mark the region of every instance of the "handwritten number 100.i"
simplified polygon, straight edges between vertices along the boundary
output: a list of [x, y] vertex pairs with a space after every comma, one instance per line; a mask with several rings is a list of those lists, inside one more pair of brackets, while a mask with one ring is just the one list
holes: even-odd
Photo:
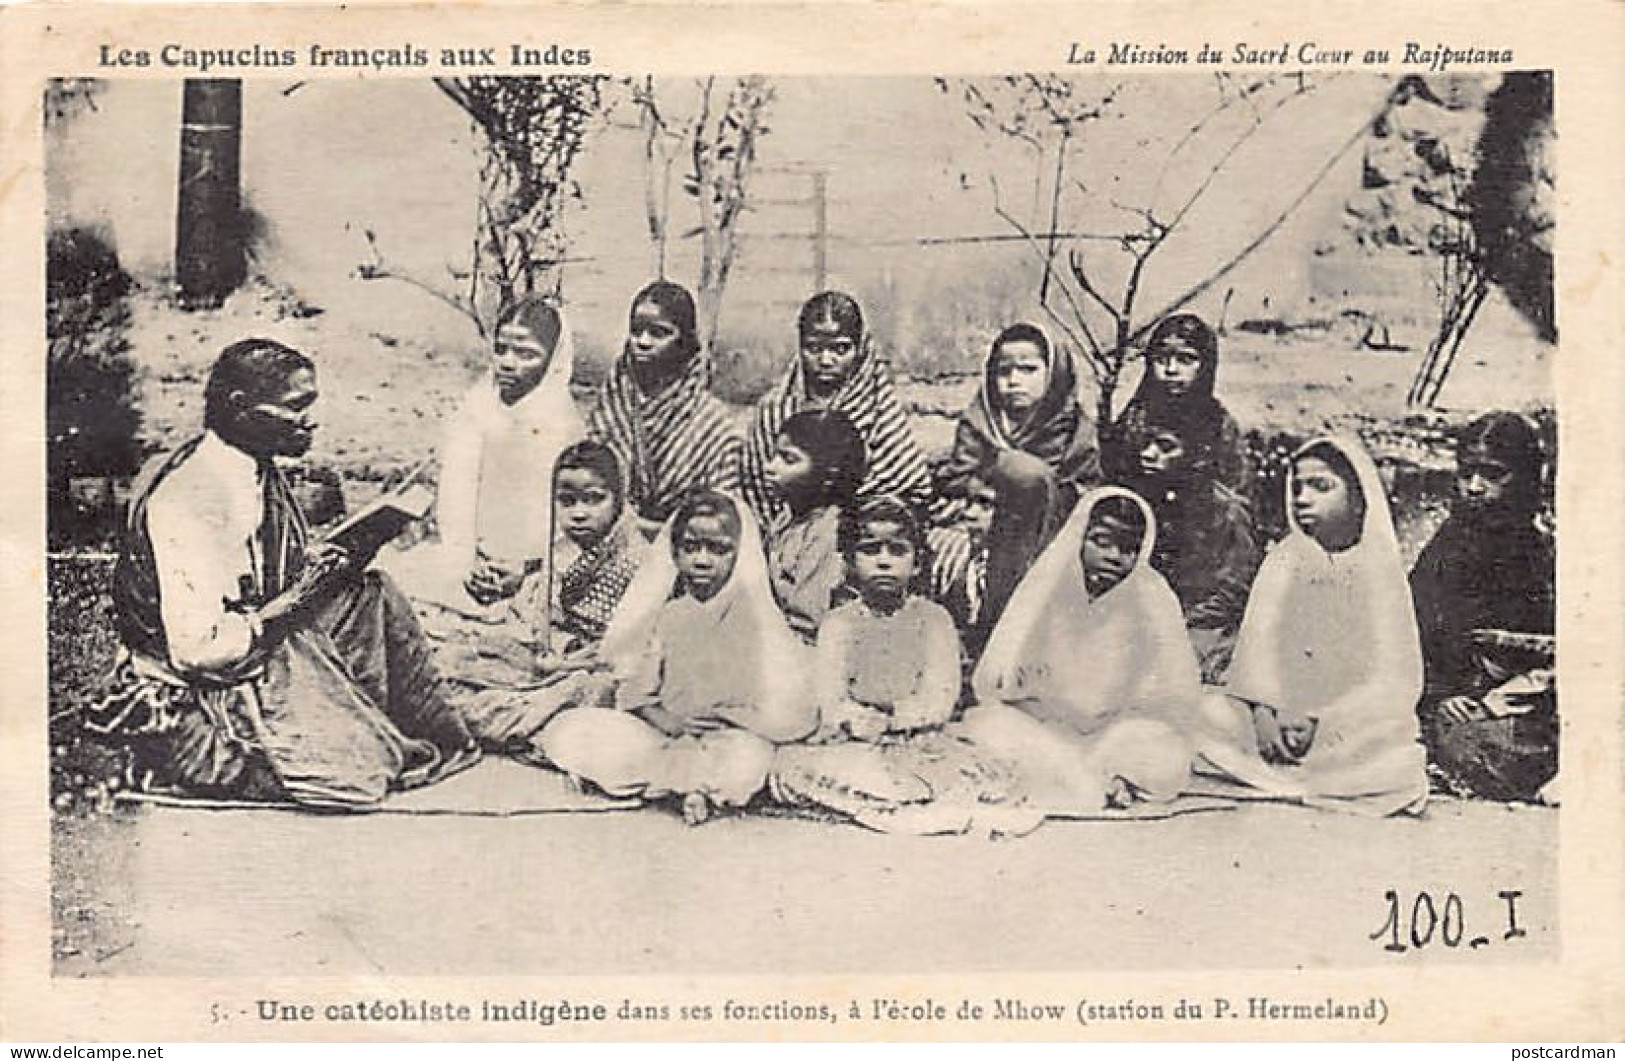
[[[1441, 904], [1427, 891], [1418, 892], [1407, 911], [1398, 891], [1390, 890], [1385, 893], [1387, 913], [1384, 923], [1368, 937], [1373, 941], [1386, 939], [1383, 950], [1393, 953], [1404, 953], [1411, 949], [1422, 949], [1437, 941], [1449, 948], [1459, 948], [1465, 941], [1469, 949], [1477, 949], [1491, 942], [1487, 936], [1479, 935], [1467, 940], [1464, 903], [1457, 893], [1449, 892]], [[1505, 902], [1506, 924], [1501, 939], [1508, 940], [1528, 935], [1518, 922], [1517, 900], [1523, 893], [1516, 891], [1500, 891], [1497, 896]]]

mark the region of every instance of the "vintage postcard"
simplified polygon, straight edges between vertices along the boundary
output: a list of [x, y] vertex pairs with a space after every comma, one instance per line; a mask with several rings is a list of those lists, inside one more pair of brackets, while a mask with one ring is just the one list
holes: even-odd
[[1563, 4], [1290, 4], [831, 3], [16, 5], [0, 11], [3, 431], [0, 1039], [12, 1041], [903, 1039], [1616, 1041], [1625, 1031], [1625, 676], [1621, 668], [1620, 165], [1625, 9], [1596, 0]]

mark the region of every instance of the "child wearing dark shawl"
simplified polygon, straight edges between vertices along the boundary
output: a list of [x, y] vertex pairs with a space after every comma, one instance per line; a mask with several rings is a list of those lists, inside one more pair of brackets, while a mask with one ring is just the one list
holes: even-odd
[[1461, 433], [1457, 447], [1456, 500], [1448, 519], [1422, 552], [1409, 575], [1424, 654], [1426, 682], [1421, 708], [1424, 735], [1435, 776], [1455, 794], [1501, 800], [1533, 800], [1558, 770], [1558, 715], [1553, 677], [1554, 553], [1551, 535], [1539, 525], [1543, 457], [1540, 439], [1527, 419], [1499, 411], [1476, 420]]
[[1032, 324], [1015, 324], [1003, 330], [991, 345], [978, 397], [961, 413], [952, 450], [936, 470], [936, 484], [943, 494], [961, 498], [972, 478], [979, 478], [993, 487], [999, 499], [988, 537], [987, 593], [979, 619], [984, 630], [992, 628], [1021, 578], [1069, 514], [1083, 488], [1100, 479], [1094, 427], [1079, 403], [1074, 363], [1067, 350], [1054, 348], [1043, 331]]
[[1221, 677], [1246, 607], [1248, 592], [1263, 557], [1245, 501], [1215, 476], [1202, 440], [1181, 434], [1188, 429], [1157, 409], [1144, 417], [1130, 438], [1137, 460], [1119, 479], [1149, 501], [1161, 528], [1151, 562], [1177, 594], [1207, 682], [1214, 683]]
[[1173, 428], [1192, 450], [1200, 450], [1212, 476], [1244, 501], [1250, 498], [1252, 479], [1239, 426], [1215, 395], [1219, 343], [1212, 328], [1193, 314], [1175, 314], [1160, 321], [1151, 333], [1145, 348], [1145, 371], [1132, 398], [1114, 424], [1103, 426], [1101, 433], [1102, 460], [1108, 475], [1120, 479], [1134, 470], [1140, 456], [1137, 441], [1151, 423]]
[[800, 412], [783, 422], [763, 471], [768, 491], [783, 514], [783, 522], [768, 533], [768, 569], [774, 594], [792, 629], [810, 644], [832, 605], [835, 593], [845, 577], [837, 531], [843, 506], [851, 504], [866, 469], [865, 443], [853, 423], [838, 410]]
[[766, 470], [785, 422], [800, 412], [823, 409], [844, 414], [858, 431], [866, 450], [868, 467], [856, 487], [856, 497], [895, 496], [918, 508], [931, 499], [932, 485], [927, 464], [895, 392], [889, 368], [875, 348], [857, 301], [843, 292], [825, 290], [803, 304], [797, 321], [798, 353], [785, 377], [760, 400], [745, 446], [742, 490], [765, 527], [783, 523], [783, 502], [774, 495]]
[[627, 342], [604, 384], [587, 422], [591, 435], [612, 448], [627, 474], [629, 499], [647, 534], [652, 536], [686, 493], [697, 488], [737, 489], [742, 441], [725, 405], [709, 391], [710, 359], [700, 343], [694, 299], [684, 287], [663, 281], [647, 285], [632, 301]]

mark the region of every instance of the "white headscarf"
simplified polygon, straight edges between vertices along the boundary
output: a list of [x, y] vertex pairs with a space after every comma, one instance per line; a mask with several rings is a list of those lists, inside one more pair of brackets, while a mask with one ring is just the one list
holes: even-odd
[[548, 555], [552, 526], [551, 474], [556, 458], [569, 445], [585, 437], [585, 426], [569, 390], [575, 359], [573, 337], [566, 318], [559, 313], [559, 331], [547, 369], [535, 388], [510, 407], [501, 400], [493, 374], [487, 371], [471, 389], [449, 424], [442, 447], [436, 517], [443, 545], [453, 554], [465, 558], [464, 569], [473, 563], [476, 549], [497, 561], [510, 563]]
[[[1414, 723], [1414, 709], [1422, 688], [1422, 658], [1407, 577], [1382, 480], [1373, 461], [1357, 440], [1327, 437], [1305, 445], [1293, 456], [1294, 463], [1317, 447], [1331, 447], [1353, 466], [1365, 504], [1359, 539], [1347, 549], [1331, 554], [1290, 518], [1288, 535], [1267, 554], [1252, 589], [1226, 682], [1230, 693], [1255, 702], [1320, 717], [1322, 725], [1338, 725], [1335, 715], [1350, 714], [1349, 721], [1361, 726], [1374, 717], [1402, 717]], [[1285, 509], [1291, 513], [1290, 479]]]
[[[1199, 668], [1184, 626], [1178, 598], [1149, 562], [1155, 545], [1156, 521], [1148, 504], [1136, 494], [1118, 487], [1104, 487], [1087, 494], [1017, 588], [991, 636], [972, 678], [979, 703], [1036, 704], [1045, 719], [1067, 722], [1082, 733], [1093, 733], [1117, 718], [1150, 716], [1179, 723], [1193, 711], [1200, 695]], [[1080, 551], [1094, 506], [1111, 497], [1129, 498], [1142, 512], [1146, 528], [1130, 574], [1100, 597], [1091, 599], [1085, 587]]]
[[[764, 738], [781, 742], [798, 739], [815, 729], [817, 721], [808, 668], [811, 653], [789, 627], [773, 598], [760, 531], [748, 506], [735, 493], [718, 491], [734, 505], [740, 529], [735, 565], [727, 582], [708, 601], [696, 602], [695, 612], [707, 628], [706, 643], [717, 650], [709, 659], [680, 661], [691, 666], [718, 666], [720, 680], [729, 683], [730, 701], [747, 706], [753, 714], [741, 724]], [[617, 608], [602, 641], [600, 655], [623, 681], [657, 663], [661, 650], [656, 634], [661, 612], [677, 590], [679, 577], [672, 548], [675, 513], [655, 539]]]
[[[1373, 460], [1356, 439], [1326, 437], [1307, 444], [1294, 455], [1294, 462], [1319, 445], [1336, 449], [1354, 469], [1365, 508], [1359, 539], [1347, 549], [1331, 554], [1291, 519], [1287, 536], [1266, 555], [1252, 590], [1227, 676], [1227, 692], [1236, 697], [1316, 719], [1315, 737], [1301, 765], [1266, 769], [1263, 778], [1242, 779], [1311, 801], [1333, 803], [1378, 813], [1391, 813], [1417, 804], [1426, 794], [1425, 766], [1415, 709], [1423, 687], [1423, 663], [1410, 591], [1383, 484]], [[1291, 511], [1291, 481], [1287, 481], [1287, 511]]]

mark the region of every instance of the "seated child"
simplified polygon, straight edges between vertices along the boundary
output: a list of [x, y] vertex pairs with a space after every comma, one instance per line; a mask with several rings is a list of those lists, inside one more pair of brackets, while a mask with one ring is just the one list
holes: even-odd
[[537, 744], [550, 762], [612, 795], [677, 799], [689, 824], [705, 822], [718, 807], [742, 807], [764, 786], [776, 744], [804, 738], [816, 728], [816, 709], [808, 689], [806, 650], [785, 623], [771, 597], [758, 530], [748, 508], [728, 494], [703, 489], [687, 497], [660, 533], [612, 619], [599, 652], [616, 677], [615, 708], [581, 707], [559, 713], [540, 733]]
[[570, 391], [575, 348], [564, 317], [539, 296], [526, 296], [504, 308], [494, 340], [489, 373], [476, 382], [444, 428], [435, 516], [440, 541], [384, 551], [378, 561], [420, 607], [432, 635], [470, 620], [490, 624], [502, 624], [527, 575], [542, 568], [552, 536], [550, 499], [542, 481], [561, 451], [586, 433]]
[[1141, 799], [1165, 802], [1180, 794], [1189, 776], [1192, 751], [1189, 737], [1201, 695], [1197, 662], [1185, 631], [1178, 599], [1150, 562], [1156, 539], [1155, 517], [1144, 499], [1122, 488], [1105, 487], [1088, 493], [1018, 588], [992, 636], [973, 679], [978, 705], [967, 713], [962, 729], [983, 753], [1010, 761], [1033, 807], [1050, 816], [1086, 815]]
[[1066, 347], [1054, 345], [1040, 328], [1026, 323], [1008, 326], [993, 340], [985, 365], [979, 394], [960, 415], [951, 451], [933, 471], [938, 492], [947, 497], [963, 497], [965, 482], [974, 476], [992, 484], [999, 500], [988, 534], [988, 576], [980, 623], [988, 631], [996, 624], [1011, 594], [1072, 509], [1083, 489], [1101, 480], [1095, 427], [1081, 404], [1074, 360]]
[[460, 706], [472, 729], [490, 747], [535, 759], [534, 737], [551, 716], [564, 707], [593, 702], [607, 694], [607, 677], [598, 661], [598, 645], [646, 547], [628, 507], [623, 475], [612, 450], [600, 442], [583, 439], [562, 452], [553, 470], [553, 504], [556, 532], [548, 566], [530, 578], [519, 595], [529, 637], [493, 631], [461, 650], [481, 657], [485, 666], [454, 666], [458, 685], [473, 687]]
[[1264, 559], [1247, 605], [1227, 679], [1226, 696], [1211, 696], [1205, 704], [1209, 727], [1201, 737], [1199, 770], [1268, 796], [1377, 816], [1421, 810], [1427, 795], [1425, 761], [1415, 711], [1422, 688], [1422, 661], [1411, 597], [1382, 482], [1374, 464], [1358, 441], [1321, 439], [1297, 451], [1288, 485], [1289, 532]]
[[1137, 452], [1120, 482], [1150, 502], [1159, 528], [1152, 564], [1180, 599], [1188, 629], [1207, 682], [1216, 683], [1222, 675], [1242, 619], [1250, 587], [1262, 558], [1246, 502], [1217, 476], [1212, 440], [1203, 440], [1190, 425], [1181, 426], [1153, 408], [1142, 413], [1136, 427], [1118, 430], [1119, 440]]
[[1420, 711], [1431, 767], [1445, 787], [1457, 795], [1503, 800], [1551, 799], [1544, 789], [1557, 773], [1559, 724], [1554, 675], [1555, 559], [1551, 533], [1538, 522], [1544, 459], [1539, 435], [1523, 416], [1504, 412], [1487, 414], [1466, 427], [1457, 444], [1456, 499], [1449, 517], [1423, 550], [1410, 575], [1424, 657], [1425, 687]]
[[814, 658], [814, 688], [820, 716], [819, 730], [807, 743], [782, 747], [775, 762], [772, 791], [782, 802], [821, 805], [875, 829], [919, 831], [924, 822], [934, 831], [962, 831], [977, 808], [1008, 800], [1009, 779], [975, 758], [967, 745], [940, 732], [954, 710], [960, 683], [959, 643], [952, 619], [944, 608], [913, 591], [923, 546], [921, 529], [912, 511], [898, 499], [883, 497], [867, 500], [842, 516], [839, 543], [856, 598], [834, 609], [820, 628]]
[[807, 643], [813, 640], [845, 575], [836, 536], [842, 506], [851, 503], [866, 468], [863, 438], [843, 412], [820, 410], [799, 413], [784, 421], [764, 470], [768, 490], [780, 503], [786, 521], [769, 533], [768, 566], [773, 592], [794, 631]]

